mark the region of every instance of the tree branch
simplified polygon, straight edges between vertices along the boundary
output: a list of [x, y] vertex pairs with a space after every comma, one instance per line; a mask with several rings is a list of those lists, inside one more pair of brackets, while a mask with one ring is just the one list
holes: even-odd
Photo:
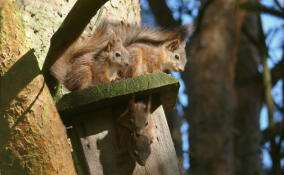
[[272, 127], [269, 127], [266, 129], [262, 131], [262, 135], [261, 144], [262, 145], [269, 141], [270, 141], [270, 140], [275, 138], [275, 135], [280, 135], [280, 134], [284, 135], [284, 122], [280, 122], [278, 123], [274, 123], [276, 124]]
[[278, 0], [274, 0], [275, 3], [279, 9], [283, 12], [284, 12], [284, 9], [281, 5]]
[[281, 60], [278, 64], [275, 65], [271, 71], [272, 81], [272, 86], [274, 86], [278, 81], [279, 80], [284, 78], [284, 53]]
[[[284, 56], [283, 54], [281, 61], [274, 66], [271, 70], [271, 84], [273, 88], [278, 81], [279, 80], [284, 78]], [[246, 28], [243, 28], [243, 32], [244, 34], [251, 43], [262, 53], [259, 54], [263, 55], [267, 54], [268, 55], [267, 47], [265, 45], [265, 40], [263, 41], [259, 41], [255, 38], [248, 32]], [[241, 81], [241, 86], [253, 83], [259, 83], [259, 85], [262, 80], [263, 82], [263, 76], [260, 72], [259, 74], [253, 77], [242, 82]], [[259, 37], [260, 38], [264, 36]], [[284, 52], [284, 47], [283, 50]]]
[[180, 21], [176, 21], [173, 16], [171, 11], [167, 5], [165, 1], [166, 0], [148, 0], [149, 5], [155, 17], [155, 19], [158, 25], [164, 28], [171, 28], [179, 26], [181, 23]]
[[246, 2], [248, 3], [242, 3], [241, 2], [240, 7], [249, 11], [256, 12], [261, 13], [259, 12], [270, 14], [277, 17], [284, 18], [284, 13], [278, 10], [274, 9], [273, 8], [264, 6], [258, 3], [250, 2]]
[[[265, 100], [267, 105], [268, 111], [269, 121], [269, 125], [271, 128], [274, 124], [274, 107], [273, 98], [271, 94], [272, 85], [271, 80], [271, 73], [268, 67], [267, 58], [268, 60], [268, 49], [265, 43], [266, 39], [262, 26], [262, 22], [260, 16], [259, 14], [258, 16], [259, 28], [259, 32], [260, 44], [259, 49], [263, 49], [258, 51], [260, 53], [262, 58], [263, 72], [263, 83], [265, 90]], [[275, 142], [275, 140], [272, 140], [272, 142]]]

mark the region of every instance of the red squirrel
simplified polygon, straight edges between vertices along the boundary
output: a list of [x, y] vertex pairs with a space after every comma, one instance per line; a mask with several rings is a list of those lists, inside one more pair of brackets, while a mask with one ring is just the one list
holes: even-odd
[[120, 115], [117, 121], [118, 142], [120, 146], [128, 146], [129, 153], [135, 161], [141, 165], [145, 165], [147, 159], [151, 152], [151, 148], [150, 146], [153, 142], [152, 126], [151, 109], [151, 97], [150, 95], [146, 104], [142, 102], [135, 102], [135, 96], [133, 96], [129, 102], [127, 109]]
[[153, 29], [148, 27], [139, 27], [135, 25], [131, 25], [122, 23], [109, 23], [109, 24], [114, 32], [122, 38], [123, 44], [130, 53], [131, 61], [130, 65], [122, 68], [119, 73], [120, 79], [136, 77], [136, 76], [148, 74], [150, 73], [163, 71], [166, 72], [173, 71], [177, 72], [179, 71], [183, 71], [187, 61], [186, 56], [185, 50], [186, 38], [189, 36], [191, 25], [187, 25], [170, 30], [157, 29]]
[[110, 82], [113, 80], [117, 79], [117, 73], [123, 66], [127, 66], [130, 61], [130, 56], [128, 51], [123, 45], [122, 41], [108, 26], [104, 21], [102, 24], [98, 26], [96, 31], [92, 37], [83, 42], [77, 41], [72, 46], [68, 48], [58, 61], [51, 67], [51, 71], [54, 76], [61, 82], [71, 91], [83, 89], [94, 86], [101, 83]]
[[141, 135], [143, 134], [147, 136], [151, 144], [153, 141], [152, 127], [151, 108], [151, 96], [148, 97], [148, 99], [147, 104], [146, 104], [142, 102], [135, 102], [135, 96], [133, 96], [129, 102], [129, 104], [126, 110], [120, 116], [117, 121], [122, 126], [129, 129], [132, 132], [135, 139]]
[[94, 86], [98, 84], [126, 78], [131, 78], [137, 76], [160, 71], [183, 71], [186, 63], [185, 48], [185, 40], [188, 35], [189, 25], [180, 27], [172, 30], [152, 29], [148, 27], [139, 27], [134, 25], [130, 25], [122, 23], [111, 23], [107, 21], [103, 21], [97, 28], [97, 29], [93, 36], [83, 41], [77, 41], [65, 51], [63, 55], [58, 60], [51, 68], [52, 74], [71, 91], [78, 90]]
[[185, 53], [185, 40], [181, 44], [179, 40], [175, 39], [176, 40], [167, 41], [162, 44], [158, 46], [142, 43], [135, 43], [127, 47], [132, 59], [130, 64], [124, 68], [120, 70], [120, 78], [129, 78], [147, 74], [155, 72], [159, 72], [161, 71], [165, 72], [172, 71], [177, 71], [175, 72], [183, 71], [187, 61]]
[[93, 53], [94, 52], [89, 52], [79, 57], [73, 62], [68, 70], [63, 83], [70, 90], [78, 90], [83, 89], [94, 86], [101, 83], [110, 82], [118, 78], [117, 72], [125, 66], [129, 65], [129, 53], [122, 45], [120, 40], [116, 38], [114, 33], [110, 38], [106, 46], [102, 51], [97, 54]]

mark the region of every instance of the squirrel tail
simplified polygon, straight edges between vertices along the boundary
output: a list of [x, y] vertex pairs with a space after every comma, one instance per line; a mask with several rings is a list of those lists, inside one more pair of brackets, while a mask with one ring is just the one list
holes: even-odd
[[148, 27], [141, 27], [143, 28], [133, 25], [120, 25], [119, 30], [120, 36], [126, 36], [123, 38], [124, 44], [126, 46], [136, 42], [141, 42], [155, 44], [160, 44], [171, 40], [178, 39], [182, 42], [186, 40], [190, 35], [192, 32], [192, 24], [189, 24], [173, 29], [167, 29], [169, 30], [159, 28], [155, 29]]
[[75, 60], [77, 58], [87, 53], [92, 52], [94, 56], [95, 55], [97, 54], [103, 49], [107, 46], [108, 42], [109, 35], [111, 34], [110, 28], [106, 22], [101, 22], [103, 23], [99, 24], [95, 32], [91, 37], [83, 39], [80, 38], [77, 40], [70, 46], [65, 51], [56, 62], [52, 66], [50, 70], [52, 75], [61, 82], [64, 83], [66, 75], [72, 64]]
[[65, 76], [68, 70], [71, 65], [68, 61], [72, 54], [73, 53], [71, 48], [74, 46], [70, 46], [61, 56], [55, 63], [51, 66], [50, 71], [53, 76], [62, 83], [64, 82]]
[[154, 44], [161, 44], [167, 41], [178, 39], [182, 42], [184, 41], [191, 35], [192, 31], [192, 24], [188, 24], [183, 26], [172, 29], [168, 29], [156, 28], [156, 29], [149, 27], [141, 27], [136, 24], [129, 24], [122, 22], [124, 21], [118, 22], [112, 22], [105, 20], [104, 25], [111, 29], [117, 36], [119, 36], [123, 43], [126, 47], [134, 43], [138, 42]]

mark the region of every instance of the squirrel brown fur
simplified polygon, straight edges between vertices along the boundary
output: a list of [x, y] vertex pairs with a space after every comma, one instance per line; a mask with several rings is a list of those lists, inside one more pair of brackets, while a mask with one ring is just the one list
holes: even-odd
[[120, 36], [123, 41], [124, 46], [128, 46], [134, 43], [141, 43], [158, 44], [158, 45], [167, 41], [173, 40], [176, 39], [180, 40], [180, 42], [184, 41], [189, 36], [192, 31], [192, 26], [193, 25], [189, 24], [183, 26], [171, 29], [154, 28], [148, 27], [141, 27], [137, 25], [123, 23], [123, 22], [117, 23], [119, 22], [116, 23], [105, 21], [112, 29], [118, 36]]
[[123, 160], [127, 157], [126, 156], [141, 165], [141, 166], [145, 166], [146, 162], [148, 158], [151, 153], [151, 144], [149, 139], [147, 136], [143, 135], [140, 136], [136, 139], [133, 138], [133, 134], [129, 131], [129, 129], [124, 127], [120, 125], [117, 125], [117, 130], [116, 134], [118, 146], [118, 160]]
[[147, 159], [151, 152], [151, 148], [150, 146], [153, 142], [152, 126], [151, 109], [151, 96], [149, 96], [147, 103], [141, 102], [135, 102], [135, 95], [129, 102], [127, 109], [121, 114], [117, 120], [117, 125], [118, 140], [119, 146], [123, 146], [128, 145], [129, 154], [141, 165], [145, 165]]
[[77, 42], [67, 50], [61, 58], [52, 66], [51, 71], [53, 75], [67, 87], [70, 91], [78, 90], [93, 86], [100, 83], [109, 82], [116, 79], [118, 70], [123, 66], [129, 65], [130, 57], [129, 53], [124, 47], [121, 39], [108, 27], [106, 23], [102, 23], [102, 24], [98, 26], [97, 31], [94, 35], [82, 44]]
[[152, 127], [151, 108], [151, 97], [150, 95], [146, 104], [143, 102], [135, 102], [135, 96], [133, 96], [129, 103], [128, 107], [124, 113], [118, 118], [118, 123], [122, 126], [129, 129], [129, 131], [133, 133], [133, 136], [135, 139], [141, 135], [146, 135], [149, 139], [151, 144], [153, 141]]
[[129, 78], [147, 74], [156, 72], [165, 71], [163, 72], [172, 71], [183, 71], [187, 61], [185, 51], [185, 40], [181, 44], [179, 39], [175, 39], [173, 40], [164, 42], [163, 44], [157, 46], [144, 43], [135, 43], [127, 47], [127, 51], [128, 50], [131, 56], [131, 61], [130, 65], [123, 69], [119, 73], [121, 78]]
[[186, 63], [187, 62], [185, 50], [186, 39], [190, 33], [191, 25], [189, 24], [184, 26], [169, 30], [161, 29], [155, 29], [148, 27], [140, 27], [136, 25], [133, 25], [121, 23], [109, 23], [109, 24], [114, 32], [121, 37], [124, 45], [130, 53], [131, 61], [130, 65], [120, 71], [120, 79], [126, 78], [130, 78], [155, 72], [166, 71], [164, 72], [175, 71], [183, 71]]
[[52, 75], [56, 78], [61, 82], [63, 82], [65, 78], [65, 76], [69, 68], [74, 60], [80, 56], [86, 53], [91, 52], [97, 53], [107, 45], [107, 38], [108, 28], [106, 24], [102, 23], [97, 29], [97, 30], [92, 37], [88, 38], [80, 39], [78, 39], [70, 46], [64, 52], [51, 68], [50, 70]]
[[[113, 81], [159, 71], [182, 71], [186, 62], [184, 48], [185, 44], [185, 40], [188, 35], [189, 25], [180, 27], [173, 30], [168, 30], [154, 29], [147, 27], [142, 27], [121, 23], [111, 23], [107, 21], [103, 21], [97, 28], [97, 29], [93, 36], [83, 41], [77, 41], [72, 45], [71, 45], [51, 68], [51, 73], [71, 91], [76, 90], [83, 89], [100, 83]], [[115, 53], [119, 53], [120, 57], [113, 57]], [[115, 38], [114, 42], [110, 42], [111, 38]], [[112, 55], [112, 59], [106, 59]], [[179, 60], [171, 58], [178, 57]], [[118, 72], [121, 76], [116, 76]], [[114, 43], [112, 45], [108, 43]], [[126, 65], [131, 64], [131, 66]]]

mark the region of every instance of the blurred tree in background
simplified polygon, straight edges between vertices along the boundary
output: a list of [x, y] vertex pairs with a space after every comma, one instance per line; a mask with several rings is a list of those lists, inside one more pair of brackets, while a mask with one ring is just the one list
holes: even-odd
[[268, 174], [279, 175], [284, 173], [284, 140], [283, 100], [284, 56], [283, 52], [284, 46], [283, 38], [284, 18], [284, 0], [266, 0], [260, 1], [250, 0], [144, 0], [141, 3], [143, 25], [155, 25], [165, 28], [176, 27], [190, 22], [194, 22], [194, 31], [189, 41], [188, 56], [188, 63], [185, 71], [180, 74], [173, 74], [181, 78], [181, 82], [184, 86], [181, 90], [177, 107], [175, 111], [168, 115], [168, 121], [181, 165], [184, 169], [184, 173], [196, 175], [220, 175], [224, 174], [249, 175]]

